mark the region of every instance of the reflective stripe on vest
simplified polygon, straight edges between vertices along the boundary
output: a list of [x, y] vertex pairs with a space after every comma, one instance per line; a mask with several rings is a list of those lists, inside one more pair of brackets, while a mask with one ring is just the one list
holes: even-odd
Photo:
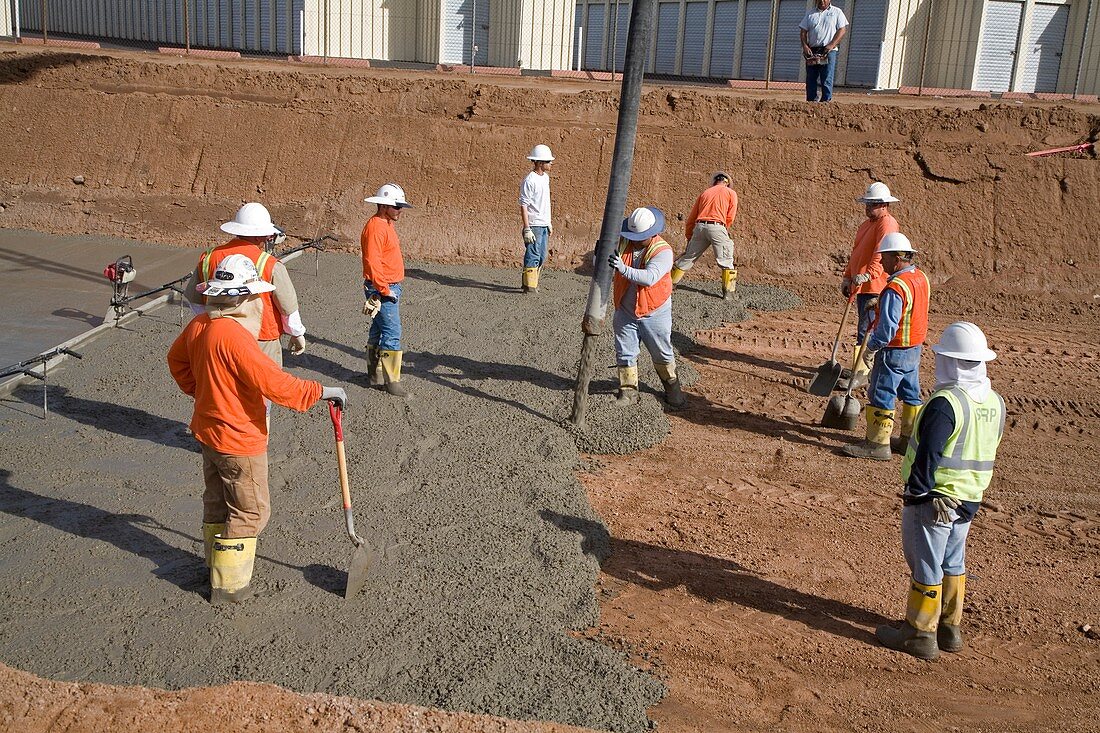
[[[891, 348], [906, 348], [923, 344], [927, 335], [927, 314], [930, 286], [926, 274], [915, 268], [894, 275], [888, 281], [886, 287], [895, 290], [902, 298], [902, 310], [897, 330], [887, 346]], [[911, 284], [907, 281], [911, 277], [916, 281]]]
[[[955, 420], [955, 428], [944, 447], [942, 458], [934, 474], [935, 492], [961, 500], [979, 502], [991, 479], [998, 446], [1003, 436], [1006, 416], [1004, 399], [992, 389], [984, 402], [976, 403], [961, 387], [955, 387], [936, 391], [929, 400], [944, 397], [952, 407]], [[913, 431], [902, 466], [902, 479], [907, 482], [919, 445], [919, 430], [923, 409], [914, 424]]]
[[[671, 274], [667, 273], [651, 286], [643, 286], [633, 283], [636, 287], [635, 316], [639, 318], [649, 314], [667, 302], [672, 293]], [[653, 257], [666, 249], [671, 251], [671, 246], [658, 236], [643, 252], [637, 265], [633, 265], [633, 242], [621, 238], [617, 252], [627, 266], [637, 269], [645, 269]], [[623, 298], [632, 283], [615, 271], [613, 282], [613, 299], [616, 309], [620, 306]]]

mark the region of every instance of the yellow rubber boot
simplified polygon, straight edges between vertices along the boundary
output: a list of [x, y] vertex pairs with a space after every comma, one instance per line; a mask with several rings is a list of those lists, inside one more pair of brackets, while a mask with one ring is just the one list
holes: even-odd
[[899, 424], [900, 428], [900, 435], [896, 438], [891, 438], [891, 449], [895, 453], [904, 455], [911, 437], [914, 424], [917, 416], [922, 406], [903, 403], [901, 408]]
[[401, 381], [402, 351], [380, 351], [380, 358], [381, 367], [384, 379], [384, 387], [387, 393], [395, 396], [406, 397], [408, 393]]
[[216, 604], [231, 602], [238, 603], [250, 597], [252, 593], [250, 582], [253, 573], [257, 542], [257, 537], [239, 538], [224, 538], [218, 533], [212, 543], [211, 568], [210, 580], [211, 584], [211, 603]]
[[537, 291], [538, 283], [538, 268], [529, 267], [523, 269], [522, 284], [523, 293], [531, 293]]
[[686, 271], [674, 266], [670, 273], [670, 277], [673, 284], [674, 285], [678, 284], [681, 280], [686, 272]]
[[894, 419], [894, 411], [868, 405], [864, 409], [866, 424], [866, 439], [857, 444], [843, 447], [843, 453], [851, 457], [887, 461], [891, 459], [890, 437], [893, 429]]
[[722, 269], [722, 288], [723, 298], [728, 299], [732, 296], [736, 289], [737, 273], [737, 269]]
[[202, 526], [204, 545], [204, 554], [206, 567], [211, 567], [211, 559], [212, 545], [215, 535], [219, 534], [225, 530], [225, 523], [206, 523], [204, 522]]
[[943, 651], [954, 653], [960, 651], [964, 645], [960, 627], [963, 611], [966, 579], [966, 575], [945, 575], [943, 580], [942, 593], [942, 609], [937, 630], [938, 647]]
[[665, 396], [665, 400], [671, 409], [681, 409], [685, 404], [685, 398], [682, 391], [680, 382], [676, 373], [676, 365], [674, 361], [666, 364], [654, 363], [655, 369], [663, 383]]
[[876, 638], [886, 647], [907, 653], [924, 660], [932, 661], [938, 657], [937, 635], [936, 631], [941, 609], [942, 585], [924, 585], [912, 580], [908, 596], [906, 620], [899, 630], [889, 626], [879, 626], [875, 633]]
[[638, 372], [636, 366], [619, 366], [618, 373], [620, 385], [615, 402], [622, 407], [639, 403], [638, 382]]

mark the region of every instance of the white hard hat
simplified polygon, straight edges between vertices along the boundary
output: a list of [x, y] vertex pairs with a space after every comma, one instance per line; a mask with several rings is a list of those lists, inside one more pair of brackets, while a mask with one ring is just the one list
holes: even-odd
[[899, 202], [898, 198], [894, 197], [886, 184], [877, 181], [870, 184], [862, 197], [856, 199], [857, 202], [866, 204], [875, 203], [886, 203]]
[[893, 252], [902, 252], [915, 253], [916, 251], [912, 246], [910, 240], [903, 234], [899, 232], [886, 234], [881, 240], [876, 252], [880, 253]]
[[240, 297], [274, 291], [276, 286], [261, 279], [254, 263], [244, 254], [234, 254], [226, 257], [219, 263], [211, 280], [197, 285], [196, 292], [211, 297]]
[[980, 328], [971, 322], [957, 322], [948, 326], [941, 335], [939, 341], [931, 348], [935, 353], [943, 356], [972, 361], [990, 361], [996, 359], [996, 353], [988, 348], [988, 343], [986, 337]]
[[224, 232], [238, 236], [271, 236], [277, 234], [281, 231], [275, 226], [267, 209], [261, 203], [249, 202], [239, 208], [234, 219], [221, 225], [220, 229]]
[[663, 231], [665, 226], [665, 217], [661, 211], [653, 207], [642, 207], [634, 210], [628, 217], [623, 220], [620, 236], [631, 241], [642, 241]]
[[375, 196], [365, 198], [364, 202], [393, 206], [397, 208], [411, 208], [411, 204], [406, 201], [404, 191], [399, 185], [392, 183], [386, 183], [379, 188]]
[[527, 158], [529, 160], [539, 162], [547, 162], [552, 161], [555, 159], [549, 147], [544, 144], [537, 144], [531, 151]]

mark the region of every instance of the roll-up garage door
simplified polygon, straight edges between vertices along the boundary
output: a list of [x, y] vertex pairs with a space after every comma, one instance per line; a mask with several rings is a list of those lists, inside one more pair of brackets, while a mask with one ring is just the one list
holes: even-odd
[[709, 75], [712, 77], [731, 78], [733, 74], [733, 57], [736, 41], [738, 17], [740, 3], [736, 1], [723, 1], [714, 3], [714, 16], [711, 42]]
[[771, 30], [771, 0], [746, 0], [745, 11], [745, 25], [742, 45], [740, 77], [746, 79], [764, 79], [767, 67], [767, 55]]
[[779, 5], [776, 35], [773, 55], [772, 80], [794, 81], [799, 78], [800, 68], [803, 64], [799, 32], [799, 25], [806, 13], [806, 3], [802, 0], [781, 0]]
[[683, 35], [683, 46], [681, 68], [681, 75], [700, 76], [704, 74], [704, 60], [707, 32], [707, 21], [709, 2], [686, 2]]
[[1016, 88], [1021, 91], [1034, 92], [1056, 92], [1069, 12], [1069, 5], [1037, 4], [1035, 7], [1027, 44], [1023, 47], [1024, 61], [1021, 73], [1022, 77]]
[[606, 24], [605, 5], [590, 4], [587, 8], [587, 22], [585, 26], [584, 40], [585, 50], [585, 69], [592, 70], [607, 70], [603, 47]]
[[658, 23], [656, 39], [656, 55], [654, 71], [658, 74], [677, 74], [677, 58], [679, 31], [680, 3], [659, 3]]
[[469, 23], [468, 14], [465, 10], [469, 0], [444, 0], [442, 8], [441, 52], [439, 60], [443, 63], [460, 64], [469, 62], [465, 53], [466, 45], [465, 39], [469, 37]]
[[1015, 55], [1023, 8], [1022, 3], [1002, 0], [990, 0], [985, 11], [974, 90], [1006, 92], [1011, 86]]
[[628, 37], [631, 7], [630, 2], [621, 2], [616, 6], [618, 7], [617, 14], [618, 19], [617, 26], [613, 29], [615, 36], [614, 46], [612, 53], [614, 57], [615, 67], [616, 72], [624, 69], [626, 49]]
[[584, 67], [583, 59], [581, 55], [581, 50], [580, 45], [583, 37], [586, 33], [584, 26], [584, 10], [586, 6], [583, 2], [578, 2], [575, 7], [573, 50], [574, 66], [579, 69]]
[[850, 23], [849, 32], [845, 42], [849, 44], [845, 78], [845, 85], [854, 86], [877, 87], [882, 45], [884, 37], [888, 0], [856, 0], [852, 12], [848, 19]]

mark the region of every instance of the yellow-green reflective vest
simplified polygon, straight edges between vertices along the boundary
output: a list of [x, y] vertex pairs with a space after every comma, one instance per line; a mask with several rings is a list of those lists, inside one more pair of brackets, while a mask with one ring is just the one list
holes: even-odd
[[[936, 493], [965, 501], [979, 502], [991, 480], [996, 453], [1004, 431], [1006, 410], [1003, 398], [992, 389], [982, 403], [975, 402], [960, 386], [936, 391], [928, 401], [942, 396], [951, 404], [954, 415], [954, 430], [944, 447], [942, 459], [934, 475]], [[902, 465], [901, 473], [903, 481], [908, 481], [919, 443], [920, 423], [924, 413], [923, 408], [915, 422], [912, 435]]]

